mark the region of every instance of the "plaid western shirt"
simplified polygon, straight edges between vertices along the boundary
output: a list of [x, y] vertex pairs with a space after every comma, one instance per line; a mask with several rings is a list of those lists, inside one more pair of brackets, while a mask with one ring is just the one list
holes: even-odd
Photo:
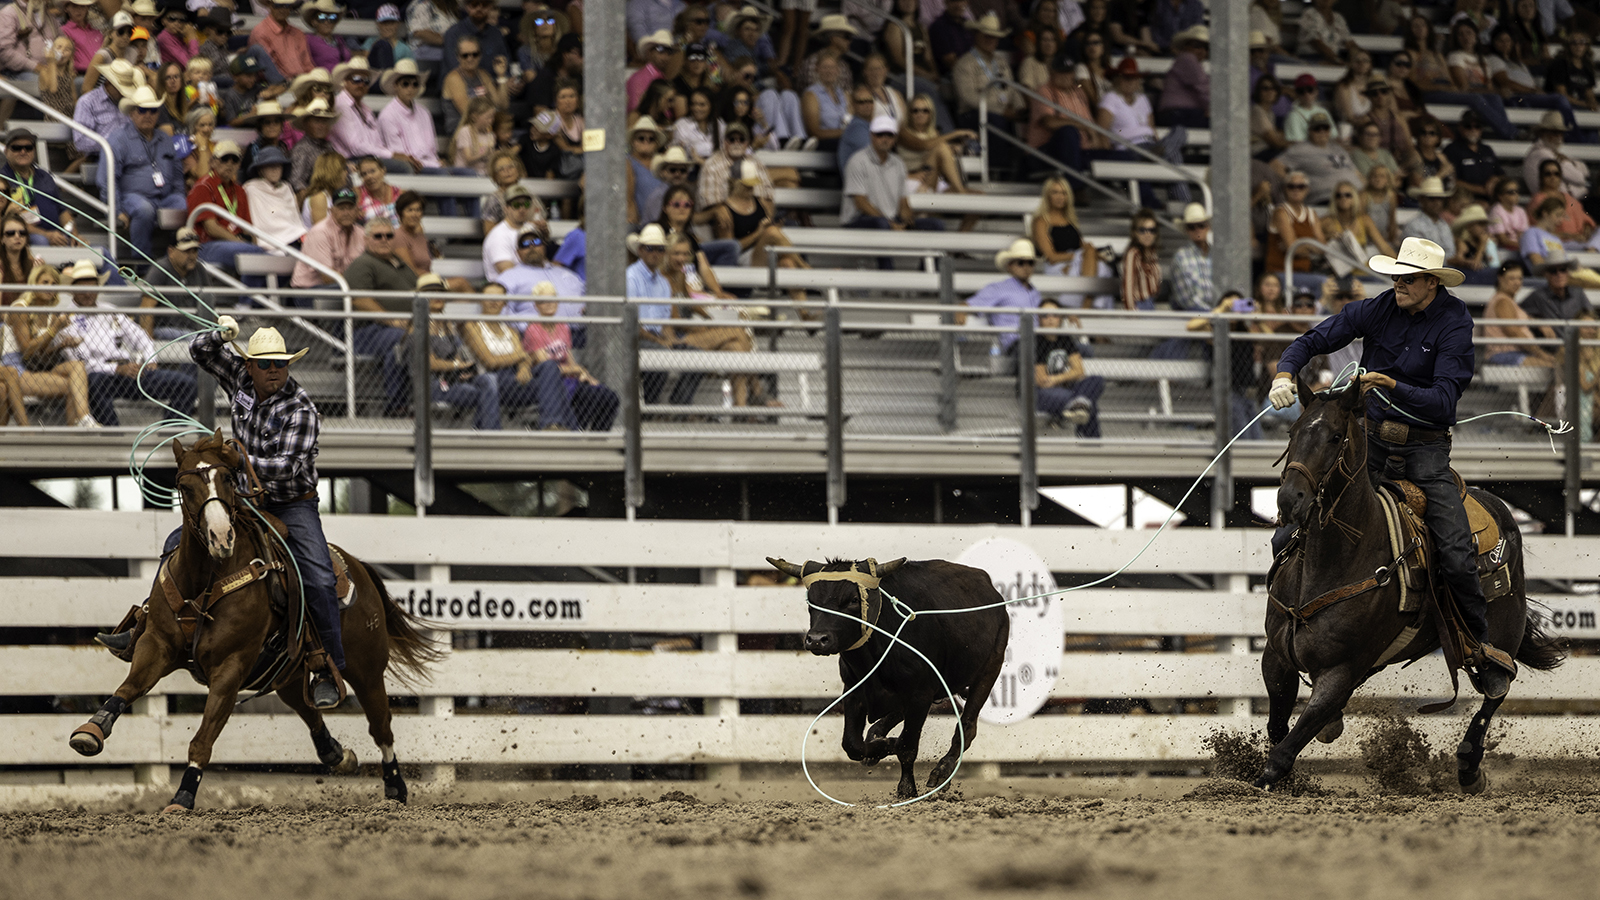
[[287, 503], [315, 490], [317, 483], [316, 460], [321, 417], [310, 398], [291, 376], [282, 389], [266, 399], [258, 399], [244, 359], [226, 348], [219, 332], [211, 331], [194, 337], [189, 348], [194, 362], [215, 376], [230, 396], [233, 434], [246, 448], [265, 491], [264, 502], [268, 506]]

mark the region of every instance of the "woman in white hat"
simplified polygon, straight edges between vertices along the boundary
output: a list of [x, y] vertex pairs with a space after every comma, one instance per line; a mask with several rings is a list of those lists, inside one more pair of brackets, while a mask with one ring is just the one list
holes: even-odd
[[1495, 242], [1487, 235], [1488, 217], [1481, 205], [1473, 204], [1466, 207], [1451, 224], [1456, 244], [1456, 253], [1449, 259], [1450, 264], [1463, 270], [1467, 283], [1485, 285], [1494, 283], [1502, 260]]
[[[1516, 668], [1507, 654], [1488, 643], [1485, 600], [1475, 563], [1476, 553], [1460, 493], [1450, 470], [1450, 429], [1457, 421], [1457, 400], [1472, 379], [1475, 368], [1472, 315], [1463, 302], [1447, 290], [1464, 282], [1463, 273], [1446, 265], [1446, 253], [1440, 245], [1424, 238], [1405, 238], [1396, 256], [1373, 256], [1366, 268], [1392, 279], [1393, 287], [1374, 298], [1349, 304], [1302, 335], [1284, 351], [1268, 398], [1276, 409], [1288, 408], [1296, 400], [1295, 376], [1312, 357], [1338, 351], [1358, 337], [1363, 339], [1361, 385], [1368, 389], [1364, 401], [1367, 424], [1367, 465], [1371, 476], [1393, 471], [1420, 487], [1427, 498], [1426, 522], [1433, 537], [1442, 577], [1454, 595], [1468, 631], [1482, 646], [1474, 656], [1475, 684], [1488, 698], [1504, 697]], [[1286, 547], [1294, 526], [1285, 526], [1272, 538], [1275, 555]]]
[[[805, 58], [796, 75], [796, 88], [805, 91], [821, 79], [818, 70], [822, 59], [830, 55], [841, 62], [848, 51], [852, 40], [858, 32], [844, 14], [824, 15], [812, 35], [824, 45], [820, 49]], [[847, 65], [840, 71], [836, 72], [833, 80], [838, 91], [842, 93], [847, 92], [853, 82], [853, 75]]]

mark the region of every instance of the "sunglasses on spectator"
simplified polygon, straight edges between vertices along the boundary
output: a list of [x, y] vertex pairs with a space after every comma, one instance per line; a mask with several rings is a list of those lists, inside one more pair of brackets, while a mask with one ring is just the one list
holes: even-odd
[[670, 175], [684, 175], [688, 173], [688, 168], [684, 166], [663, 166], [663, 173]]
[[223, 156], [217, 158], [217, 162], [238, 164], [242, 158], [238, 155], [231, 154]]
[[1436, 130], [1426, 129], [1421, 132], [1422, 136], [1427, 136], [1438, 137], [1440, 133]]
[[286, 368], [289, 364], [291, 360], [283, 359], [255, 359], [256, 368], [260, 370], [265, 371], [272, 369], [281, 369]]
[[556, 21], [554, 17], [546, 16], [538, 16], [533, 19], [533, 23], [535, 26], [548, 25], [554, 24]]
[[1028, 257], [1024, 259], [1018, 259], [1012, 260], [1010, 264], [1020, 266], [1033, 267], [1037, 261]]
[[391, 231], [389, 232], [373, 232], [368, 234], [368, 239], [381, 240], [388, 240], [395, 237], [395, 233]]
[[871, 137], [896, 137], [898, 133], [890, 131], [885, 131], [881, 132], [873, 132]]
[[11, 237], [26, 236], [27, 232], [24, 230], [7, 230], [3, 232], [3, 236], [9, 238]]
[[858, 97], [853, 99], [853, 102], [858, 105], [869, 104], [874, 102], [872, 97], [868, 96], [864, 97]]
[[354, 84], [363, 85], [367, 84], [370, 80], [365, 76], [356, 76], [347, 76], [347, 81]]
[[1135, 229], [1135, 232], [1139, 234], [1155, 234], [1159, 231], [1156, 227], [1150, 226], [1143, 226]]
[[1324, 123], [1312, 124], [1309, 130], [1314, 131], [1324, 131], [1331, 130], [1331, 125]]
[[544, 246], [544, 239], [535, 236], [523, 238], [519, 243], [518, 247], [525, 248]]
[[333, 13], [319, 13], [315, 18], [319, 21], [336, 21], [340, 18], [339, 14]]
[[1314, 94], [1318, 88], [1310, 86], [1306, 87], [1301, 87], [1296, 89], [1298, 93], [1305, 94]]
[[517, 209], [525, 209], [531, 207], [531, 201], [524, 199], [512, 200], [508, 205], [509, 207]]
[[1185, 225], [1185, 231], [1192, 232], [1203, 230], [1209, 227], [1209, 222], [1204, 222], [1202, 223], [1193, 223]]
[[1286, 185], [1286, 190], [1306, 190], [1310, 187], [1308, 183], [1290, 183]]
[[458, 58], [465, 59], [476, 59], [481, 57], [481, 53], [477, 51], [471, 52], [462, 52], [458, 54]]
[[1335, 195], [1337, 199], [1353, 199], [1354, 194], [1349, 192], [1340, 192]]
[[415, 78], [403, 78], [396, 81], [397, 87], [402, 88], [417, 87], [419, 84], [419, 80]]
[[728, 134], [725, 138], [726, 143], [747, 143], [749, 138], [742, 134]]
[[123, 36], [130, 36], [133, 30], [133, 26], [124, 26], [116, 28], [116, 34]]
[[35, 144], [14, 144], [7, 147], [8, 152], [21, 153], [32, 153], [35, 149]]

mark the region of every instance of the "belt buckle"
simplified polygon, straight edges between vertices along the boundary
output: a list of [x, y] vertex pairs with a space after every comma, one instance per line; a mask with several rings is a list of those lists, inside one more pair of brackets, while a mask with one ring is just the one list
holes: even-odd
[[1386, 442], [1394, 444], [1406, 444], [1409, 436], [1409, 428], [1407, 424], [1391, 420], [1385, 420], [1379, 425], [1378, 437]]

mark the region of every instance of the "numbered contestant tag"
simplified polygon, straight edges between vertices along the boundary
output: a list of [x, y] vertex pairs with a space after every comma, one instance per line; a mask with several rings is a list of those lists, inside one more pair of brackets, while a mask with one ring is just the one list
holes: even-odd
[[1047, 565], [1032, 548], [1012, 540], [997, 538], [979, 542], [954, 561], [986, 571], [1003, 600], [1038, 597], [1009, 604], [1006, 609], [1010, 616], [1010, 635], [1004, 662], [998, 679], [979, 715], [982, 721], [999, 725], [1012, 724], [1027, 719], [1047, 702], [1056, 681], [1064, 649], [1064, 616], [1059, 595], [1036, 597], [1056, 590], [1056, 584]]

